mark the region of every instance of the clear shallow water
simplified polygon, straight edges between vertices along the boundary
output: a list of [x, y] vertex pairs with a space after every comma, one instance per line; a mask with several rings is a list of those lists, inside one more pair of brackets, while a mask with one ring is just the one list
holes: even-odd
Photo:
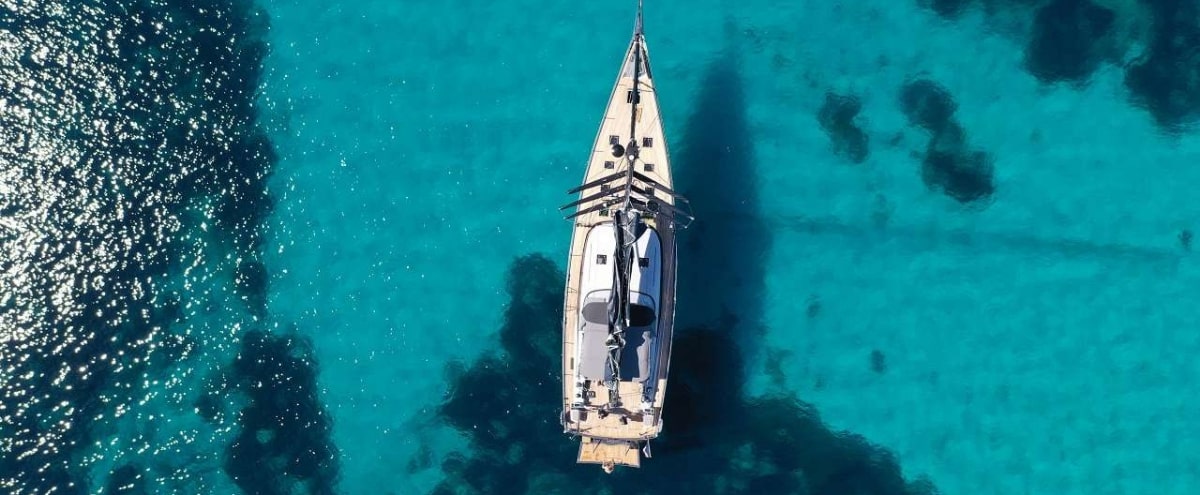
[[318, 3], [282, 2], [171, 5], [121, 2], [0, 5], [0, 135], [0, 278], [0, 486], [12, 492], [195, 493], [420, 493], [441, 490], [548, 493], [576, 489], [869, 493], [1106, 493], [1195, 491], [1192, 407], [1196, 261], [1181, 235], [1197, 228], [1193, 87], [1177, 74], [1192, 61], [1158, 40], [1198, 32], [1192, 2], [1017, 2], [801, 2], [785, 7], [715, 2], [650, 4], [646, 21], [678, 178], [701, 218], [681, 246], [680, 330], [667, 431], [644, 470], [608, 477], [570, 463], [572, 444], [557, 432], [557, 328], [564, 226], [554, 208], [577, 179], [631, 23], [628, 5]]

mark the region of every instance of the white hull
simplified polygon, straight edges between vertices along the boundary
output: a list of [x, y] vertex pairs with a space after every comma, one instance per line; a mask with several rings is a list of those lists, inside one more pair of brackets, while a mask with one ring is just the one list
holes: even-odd
[[[577, 202], [571, 203], [574, 215], [564, 303], [563, 336], [563, 423], [566, 433], [582, 437], [578, 462], [599, 463], [609, 470], [616, 465], [639, 466], [641, 447], [661, 433], [674, 320], [676, 271], [676, 221], [677, 213], [668, 152], [656, 91], [641, 30], [640, 25], [627, 52], [595, 140]], [[635, 213], [637, 230], [626, 236], [633, 254], [626, 278], [628, 304], [619, 335], [620, 345], [613, 345], [612, 302], [616, 281], [618, 247], [614, 221], [623, 204]]]

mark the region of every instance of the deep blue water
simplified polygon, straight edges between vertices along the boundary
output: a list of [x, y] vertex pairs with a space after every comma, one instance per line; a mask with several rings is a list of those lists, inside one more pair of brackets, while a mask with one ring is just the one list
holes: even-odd
[[699, 220], [681, 238], [678, 321], [665, 431], [641, 469], [613, 474], [573, 463], [576, 444], [560, 433], [558, 365], [566, 225], [555, 208], [583, 172], [583, 160], [632, 26], [632, 3], [440, 2], [265, 0], [0, 2], [0, 493], [798, 493], [821, 494], [1195, 493], [1200, 483], [1194, 378], [1200, 376], [1195, 235], [1200, 223], [1193, 185], [1200, 182], [1200, 4], [1195, 0], [912, 0], [847, 2], [649, 1], [646, 24], [678, 189], [690, 198]]

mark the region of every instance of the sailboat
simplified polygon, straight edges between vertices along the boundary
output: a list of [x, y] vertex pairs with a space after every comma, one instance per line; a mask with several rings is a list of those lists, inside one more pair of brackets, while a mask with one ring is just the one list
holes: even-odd
[[639, 0], [634, 33], [600, 124], [582, 185], [567, 191], [578, 198], [562, 207], [573, 224], [566, 281], [563, 324], [563, 407], [561, 419], [565, 434], [580, 438], [577, 462], [599, 464], [610, 473], [618, 466], [640, 467], [641, 455], [650, 456], [649, 442], [661, 434], [674, 320], [676, 277], [676, 233], [693, 220], [687, 200], [674, 192], [666, 140], [642, 26], [642, 4]]

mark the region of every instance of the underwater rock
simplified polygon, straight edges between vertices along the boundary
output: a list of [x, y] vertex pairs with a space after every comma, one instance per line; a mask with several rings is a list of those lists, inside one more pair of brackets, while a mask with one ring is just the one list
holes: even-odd
[[1132, 93], [1136, 103], [1147, 109], [1159, 125], [1170, 130], [1176, 130], [1182, 125], [1195, 121], [1200, 112], [1200, 48], [1200, 5], [1193, 1], [1163, 0], [1147, 0], [1154, 17], [1154, 31], [1152, 40], [1146, 54], [1129, 66], [1125, 75], [1125, 84]]
[[940, 16], [947, 19], [955, 19], [964, 12], [971, 2], [971, 0], [923, 0], [925, 5]]
[[1088, 0], [1055, 0], [1038, 10], [1033, 26], [1033, 34], [1026, 49], [1026, 68], [1043, 82], [1067, 81], [1085, 81], [1099, 64], [1101, 57], [1100, 41], [1113, 29], [1115, 13]]
[[205, 421], [215, 425], [220, 423], [222, 419], [228, 412], [229, 405], [228, 396], [231, 386], [228, 375], [222, 370], [218, 370], [204, 380], [203, 393], [197, 397], [193, 404], [194, 412]]
[[764, 361], [764, 373], [771, 378], [772, 386], [781, 387], [785, 386], [787, 381], [785, 372], [783, 366], [785, 358], [790, 357], [791, 351], [776, 349], [766, 349], [766, 357]]
[[928, 79], [918, 79], [907, 83], [902, 87], [899, 99], [901, 110], [906, 116], [910, 123], [935, 133], [939, 132], [952, 122], [953, 115], [957, 109], [957, 105], [947, 90], [938, 84]]
[[244, 492], [265, 495], [302, 493], [332, 494], [338, 471], [338, 454], [331, 440], [331, 420], [319, 399], [316, 381], [317, 369], [309, 343], [298, 335], [274, 335], [261, 331], [251, 331], [246, 334], [233, 368], [238, 386], [250, 399], [239, 415], [240, 433], [226, 451], [225, 470]]
[[266, 315], [267, 294], [269, 286], [269, 275], [265, 266], [260, 261], [244, 260], [238, 263], [235, 276], [235, 284], [241, 297], [245, 300], [251, 313], [261, 318]]
[[115, 470], [110, 474], [104, 494], [130, 495], [147, 495], [151, 492], [147, 490], [142, 471], [129, 463]]
[[433, 466], [434, 460], [434, 454], [427, 443], [421, 443], [415, 456], [409, 460], [405, 467], [405, 473], [412, 474], [427, 469]]
[[954, 154], [930, 150], [922, 162], [922, 179], [928, 187], [941, 191], [961, 203], [969, 203], [988, 198], [994, 193], [993, 169], [990, 157], [986, 153], [977, 151]]
[[861, 109], [861, 104], [857, 97], [839, 95], [827, 92], [824, 104], [819, 109], [817, 118], [819, 123], [831, 140], [835, 153], [845, 157], [854, 163], [862, 163], [869, 155], [869, 139], [867, 135], [854, 121]]
[[961, 203], [970, 203], [990, 197], [995, 190], [991, 157], [986, 152], [970, 150], [965, 129], [953, 119], [957, 106], [950, 94], [937, 83], [926, 79], [919, 79], [902, 86], [899, 101], [902, 111], [913, 125], [921, 126], [932, 134], [921, 161], [921, 174], [923, 182], [932, 190], [940, 191]]
[[818, 295], [814, 294], [809, 296], [806, 302], [806, 316], [810, 321], [816, 318], [820, 315], [822, 308], [821, 300]]
[[989, 197], [995, 191], [991, 158], [985, 152], [969, 150], [964, 129], [956, 123], [951, 123], [945, 127], [931, 139], [922, 162], [922, 179], [929, 188], [940, 191], [961, 203], [968, 203]]
[[872, 371], [878, 374], [882, 374], [887, 371], [886, 357], [882, 351], [876, 349], [871, 351], [870, 356], [870, 363]]

